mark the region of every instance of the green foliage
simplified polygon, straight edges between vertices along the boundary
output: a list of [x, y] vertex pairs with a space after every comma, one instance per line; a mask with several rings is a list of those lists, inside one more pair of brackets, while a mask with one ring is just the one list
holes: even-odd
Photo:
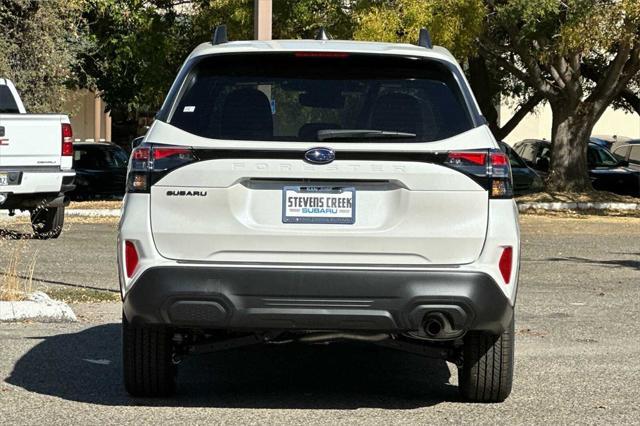
[[554, 55], [578, 52], [586, 55], [605, 52], [615, 48], [622, 39], [637, 37], [640, 24], [640, 2], [633, 0], [612, 1], [608, 0], [566, 0], [561, 2], [557, 0], [509, 0], [495, 3], [494, 13], [489, 15], [489, 24], [506, 29], [517, 23], [518, 37], [525, 40], [536, 40], [539, 59], [548, 60]]
[[[320, 27], [325, 27], [334, 38], [350, 38], [353, 31], [353, 19], [352, 8], [343, 0], [315, 0], [281, 1], [275, 0], [272, 5], [273, 21], [272, 29], [274, 39], [289, 39], [312, 38]], [[191, 12], [192, 26], [198, 34], [208, 36], [212, 28], [222, 23], [227, 24], [230, 40], [242, 40], [253, 39], [253, 22], [254, 0], [219, 0], [215, 1], [201, 0], [191, 3]]]
[[188, 20], [182, 16], [166, 1], [124, 0], [91, 0], [86, 2], [85, 13], [91, 33], [91, 41], [95, 46], [94, 50], [84, 55], [84, 68], [93, 80], [86, 82], [89, 86], [93, 85], [102, 92], [103, 97], [116, 119], [126, 117], [133, 111], [155, 111], [160, 105], [173, 78], [191, 46], [191, 34]]
[[[586, 146], [593, 128], [606, 109], [612, 104], [632, 109], [637, 96], [637, 86], [633, 82], [640, 71], [640, 1], [632, 0], [485, 0], [488, 8], [487, 29], [482, 38], [482, 53], [526, 85], [534, 94], [550, 104], [553, 115], [552, 133], [553, 145], [551, 167], [547, 182], [549, 189], [556, 191], [585, 191], [591, 189], [587, 166]], [[617, 101], [623, 95], [623, 101]]]
[[0, 77], [7, 78], [14, 82], [28, 111], [33, 112], [44, 112], [61, 111], [69, 93], [67, 88], [74, 85], [82, 74], [80, 66], [79, 55], [88, 48], [84, 22], [81, 15], [82, 7], [80, 0], [50, 0], [46, 1], [28, 0], [2, 0], [0, 6]]
[[351, 39], [355, 25], [352, 8], [343, 0], [309, 0], [290, 2], [275, 0], [273, 6], [273, 35], [275, 39], [288, 39], [313, 38], [320, 27], [324, 27], [331, 36], [338, 39]]
[[[84, 57], [84, 67], [102, 94], [117, 121], [139, 112], [152, 112], [158, 109], [172, 82], [178, 69], [188, 54], [197, 44], [210, 41], [212, 29], [219, 24], [226, 23], [230, 40], [253, 39], [253, 0], [196, 0], [176, 6], [169, 0], [89, 0], [86, 4], [85, 14], [91, 31], [91, 40], [97, 49]], [[312, 36], [319, 26], [325, 25], [334, 35], [350, 37], [352, 24], [349, 12], [341, 0], [306, 0], [295, 2], [275, 1], [273, 5], [273, 38], [296, 38]]]
[[425, 27], [430, 30], [434, 43], [445, 46], [457, 56], [464, 58], [475, 52], [476, 46], [475, 40], [482, 32], [485, 13], [484, 5], [481, 0], [450, 0], [446, 1], [432, 0], [386, 0], [361, 3], [356, 14], [358, 25], [354, 35], [356, 39], [395, 42], [415, 43], [418, 38], [420, 28]]

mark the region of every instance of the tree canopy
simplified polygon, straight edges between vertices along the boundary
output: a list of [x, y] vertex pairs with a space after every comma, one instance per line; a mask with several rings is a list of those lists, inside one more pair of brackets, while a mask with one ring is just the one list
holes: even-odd
[[[504, 138], [523, 117], [541, 103], [549, 103], [553, 112], [553, 154], [549, 184], [553, 189], [584, 190], [589, 187], [586, 165], [586, 143], [593, 127], [609, 105], [640, 113], [640, 1], [634, 0], [302, 0], [293, 2], [273, 1], [273, 38], [311, 38], [321, 26], [336, 38], [402, 42], [416, 42], [420, 28], [428, 27], [435, 43], [448, 47], [463, 65], [482, 110], [497, 138]], [[179, 67], [194, 46], [210, 39], [212, 27], [223, 22], [228, 25], [230, 40], [253, 38], [253, 0], [4, 0], [0, 5], [0, 75], [14, 80], [31, 111], [56, 111], [64, 104], [68, 87], [86, 87], [99, 90], [115, 120], [129, 120], [140, 112], [152, 113], [159, 107]], [[504, 97], [514, 99], [519, 108], [510, 121], [499, 127], [497, 106]]]
[[[609, 106], [626, 91], [632, 92], [636, 86], [632, 83], [640, 71], [640, 2], [633, 0], [610, 1], [606, 0], [486, 0], [487, 13], [486, 30], [481, 38], [481, 52], [484, 57], [494, 61], [503, 69], [525, 85], [533, 94], [549, 103], [553, 113], [552, 136], [553, 145], [551, 166], [548, 184], [551, 189], [565, 191], [585, 191], [591, 188], [587, 167], [587, 142], [595, 124]], [[619, 101], [630, 107], [629, 101]]]
[[78, 84], [78, 77], [82, 72], [79, 54], [89, 48], [86, 36], [86, 26], [82, 17], [83, 3], [78, 0], [59, 1], [3, 0], [0, 4], [0, 77], [7, 78], [13, 81], [20, 93], [26, 108], [32, 112], [48, 112], [61, 110], [69, 94], [68, 88]]

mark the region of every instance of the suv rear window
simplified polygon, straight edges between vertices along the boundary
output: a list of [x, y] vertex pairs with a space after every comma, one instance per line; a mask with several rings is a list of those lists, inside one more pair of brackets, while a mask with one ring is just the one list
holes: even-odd
[[[168, 120], [170, 124], [191, 133], [208, 138], [242, 140], [312, 141], [323, 140], [356, 140], [418, 142], [444, 139], [471, 129], [473, 123], [459, 86], [450, 70], [439, 62], [415, 58], [302, 52], [281, 54], [220, 55], [207, 57], [196, 63], [188, 74]], [[369, 130], [379, 132], [373, 135], [351, 130]]]
[[4, 85], [0, 85], [0, 113], [19, 113], [18, 107], [10, 90], [8, 86]]

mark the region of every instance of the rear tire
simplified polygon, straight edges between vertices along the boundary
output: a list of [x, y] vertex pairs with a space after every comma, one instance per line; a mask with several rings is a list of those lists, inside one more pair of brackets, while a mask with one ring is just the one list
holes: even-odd
[[124, 383], [126, 391], [132, 396], [141, 397], [155, 397], [170, 396], [175, 392], [176, 384], [176, 366], [172, 363], [173, 347], [170, 330], [166, 327], [132, 326], [127, 320], [123, 313], [122, 322], [122, 339]]
[[463, 359], [462, 365], [459, 369], [459, 391], [465, 399], [475, 402], [502, 402], [508, 397], [512, 389], [514, 365], [514, 322], [513, 319], [507, 329], [500, 335], [494, 335], [489, 333], [474, 331], [467, 333], [464, 340]]
[[59, 237], [62, 231], [64, 223], [64, 217], [65, 207], [49, 207], [47, 208], [40, 208], [30, 211], [31, 220], [34, 236], [39, 239], [54, 239]]

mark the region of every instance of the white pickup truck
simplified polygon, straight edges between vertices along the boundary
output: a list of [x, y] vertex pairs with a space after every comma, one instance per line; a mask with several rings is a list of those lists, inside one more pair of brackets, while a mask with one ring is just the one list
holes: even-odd
[[51, 114], [27, 114], [23, 104], [13, 84], [9, 80], [0, 78], [0, 209], [9, 210], [9, 216], [15, 214], [15, 210], [29, 211], [34, 233], [37, 238], [56, 238], [61, 234], [64, 218], [64, 209], [68, 202], [65, 193], [74, 187], [72, 128], [67, 115]]

